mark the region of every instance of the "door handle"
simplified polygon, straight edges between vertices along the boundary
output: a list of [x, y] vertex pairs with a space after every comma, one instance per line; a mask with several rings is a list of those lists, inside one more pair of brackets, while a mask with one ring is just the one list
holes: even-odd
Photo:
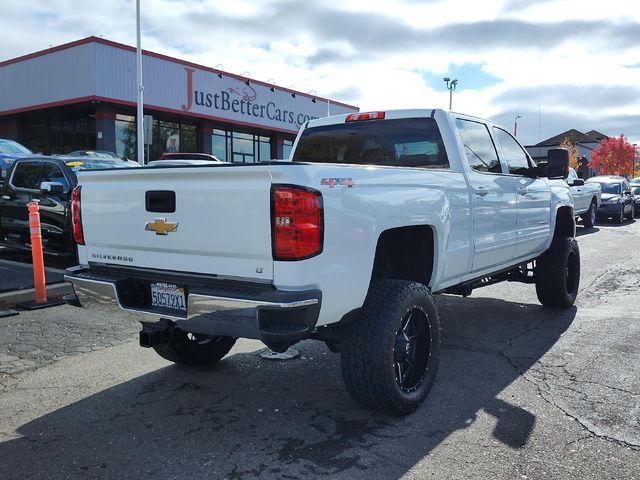
[[489, 194], [489, 190], [486, 189], [486, 187], [479, 187], [473, 189], [473, 193], [474, 193], [480, 197], [484, 197], [488, 192]]
[[525, 187], [521, 187], [516, 190], [517, 193], [521, 195], [525, 195], [529, 192], [528, 191]]

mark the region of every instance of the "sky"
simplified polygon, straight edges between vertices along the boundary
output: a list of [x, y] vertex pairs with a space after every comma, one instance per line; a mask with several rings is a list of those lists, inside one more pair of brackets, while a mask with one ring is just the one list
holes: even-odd
[[[586, 0], [327, 0], [141, 0], [142, 45], [145, 49], [353, 105], [365, 111], [399, 108], [449, 108], [449, 95], [443, 76], [460, 80], [453, 94], [453, 111], [492, 119], [512, 130], [518, 115], [518, 139], [527, 146], [573, 128], [583, 132], [596, 130], [610, 136], [625, 134], [631, 142], [640, 144], [640, 8], [631, 0], [590, 1]], [[135, 46], [135, 0], [35, 0], [15, 2], [3, 1], [0, 41], [0, 61], [93, 35]]]

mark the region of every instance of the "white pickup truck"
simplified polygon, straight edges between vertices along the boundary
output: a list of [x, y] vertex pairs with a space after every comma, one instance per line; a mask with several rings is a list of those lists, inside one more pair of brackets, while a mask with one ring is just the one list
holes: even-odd
[[541, 304], [565, 309], [574, 303], [579, 286], [580, 266], [572, 199], [566, 182], [568, 151], [552, 149], [546, 162], [536, 166], [523, 148], [506, 130], [489, 121], [437, 109], [358, 113], [309, 121], [299, 132], [290, 161], [246, 165], [236, 164], [79, 172], [79, 186], [73, 193], [73, 227], [81, 264], [65, 272], [76, 293], [67, 298], [68, 303], [141, 321], [140, 345], [151, 348], [168, 360], [189, 365], [210, 365], [227, 354], [238, 337], [260, 339], [273, 350], [282, 351], [301, 339], [322, 339], [332, 351], [340, 353], [343, 376], [350, 395], [367, 407], [398, 415], [411, 412], [424, 400], [434, 382], [440, 353], [440, 325], [432, 293], [468, 295], [475, 288], [507, 280], [534, 284]]
[[584, 228], [591, 228], [595, 225], [598, 207], [600, 206], [601, 200], [602, 189], [599, 183], [587, 183], [582, 179], [580, 179], [573, 168], [569, 168], [569, 172], [565, 181], [569, 185], [574, 204], [574, 213], [576, 217], [581, 216]]

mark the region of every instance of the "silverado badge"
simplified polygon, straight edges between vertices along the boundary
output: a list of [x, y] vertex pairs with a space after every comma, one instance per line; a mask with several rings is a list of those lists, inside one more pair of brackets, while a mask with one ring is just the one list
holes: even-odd
[[145, 230], [150, 231], [154, 231], [158, 235], [166, 235], [170, 232], [175, 232], [178, 227], [178, 223], [171, 223], [167, 222], [165, 218], [157, 218], [152, 222], [147, 222], [145, 226]]

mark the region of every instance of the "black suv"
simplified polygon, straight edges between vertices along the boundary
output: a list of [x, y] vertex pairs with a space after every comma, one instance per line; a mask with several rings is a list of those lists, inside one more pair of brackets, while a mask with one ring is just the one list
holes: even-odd
[[588, 184], [596, 182], [600, 184], [602, 188], [601, 204], [598, 208], [597, 213], [597, 217], [611, 217], [618, 223], [623, 223], [625, 217], [632, 221], [635, 214], [634, 201], [629, 182], [624, 177], [616, 176], [596, 176], [587, 180]]
[[137, 166], [134, 162], [85, 157], [79, 158], [61, 157], [33, 156], [15, 161], [9, 171], [6, 180], [2, 186], [0, 201], [0, 244], [14, 248], [30, 249], [30, 237], [27, 204], [33, 200], [39, 201], [42, 238], [45, 253], [61, 255], [74, 255], [76, 250], [72, 235], [70, 206], [71, 192], [77, 184], [76, 172], [84, 169], [129, 168]]

